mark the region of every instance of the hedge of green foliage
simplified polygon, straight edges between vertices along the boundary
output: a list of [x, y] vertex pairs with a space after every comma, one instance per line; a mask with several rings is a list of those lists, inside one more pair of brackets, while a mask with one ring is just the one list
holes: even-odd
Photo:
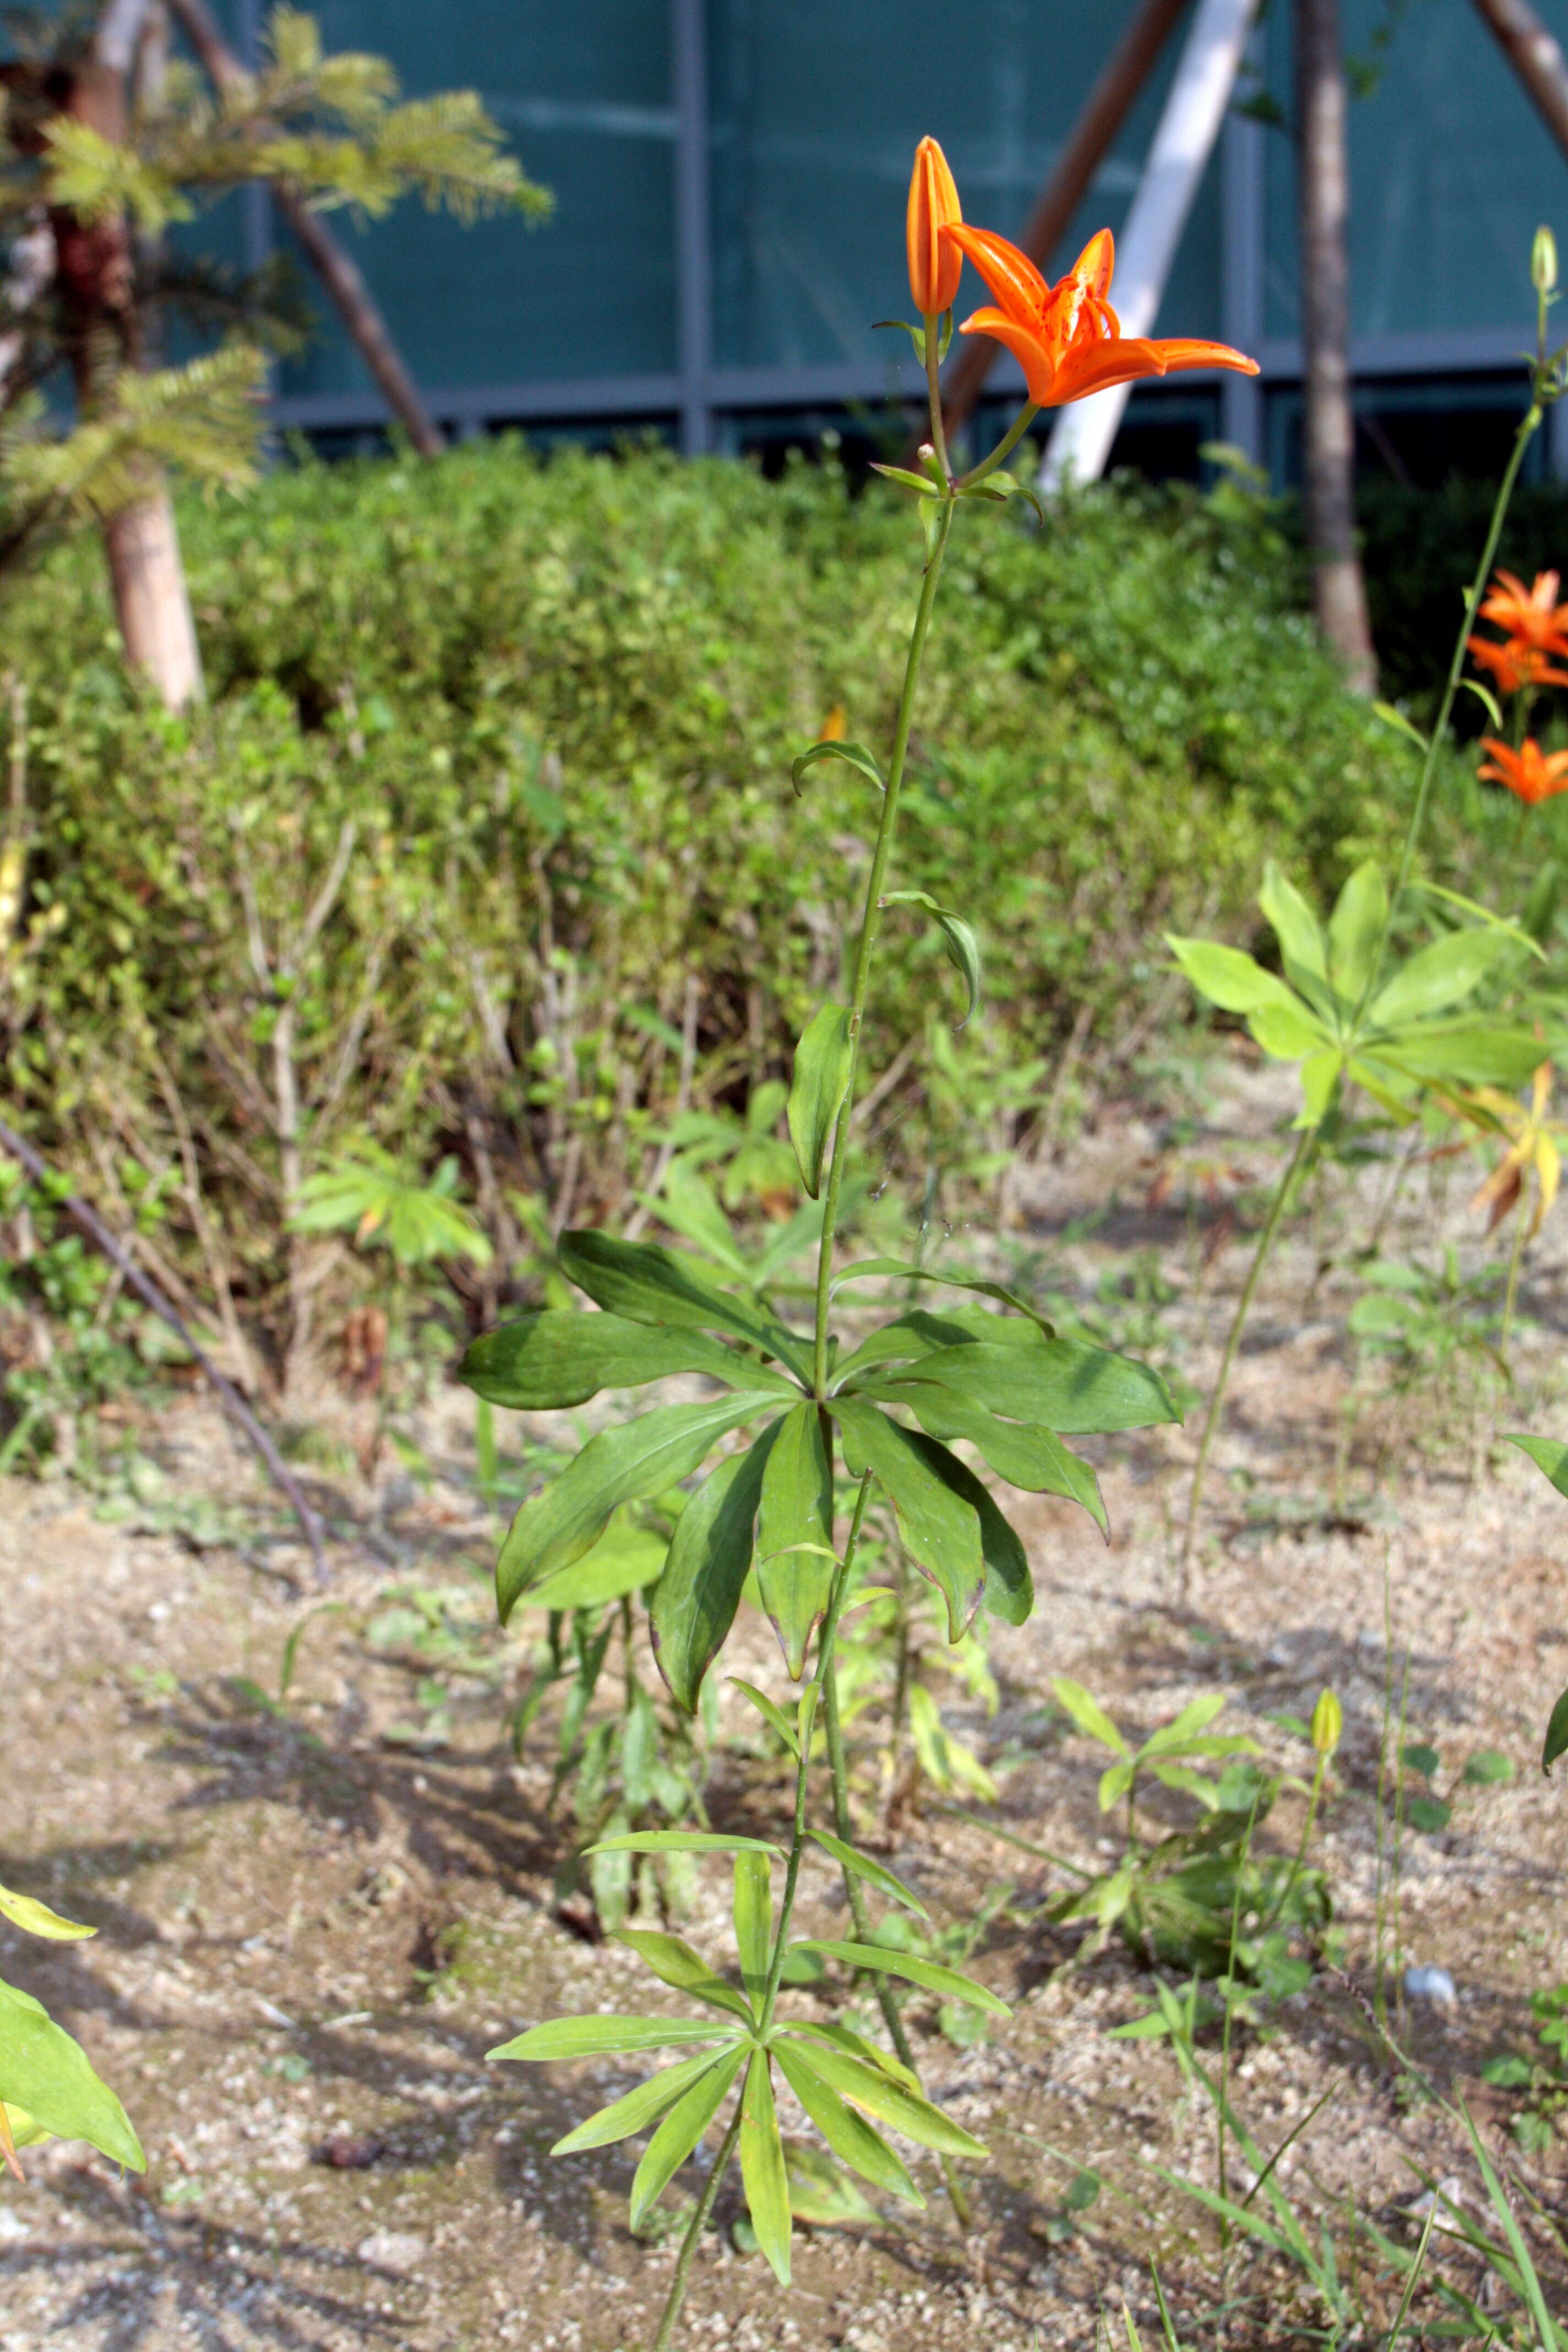
[[[790, 1035], [837, 971], [874, 823], [866, 784], [847, 769], [818, 769], [796, 802], [788, 767], [837, 703], [854, 736], [886, 742], [918, 570], [918, 533], [903, 499], [804, 466], [773, 486], [738, 465], [567, 454], [543, 465], [513, 445], [464, 447], [432, 467], [404, 459], [279, 471], [247, 502], [181, 515], [212, 707], [189, 724], [139, 704], [121, 670], [94, 544], [79, 541], [12, 597], [5, 656], [26, 683], [32, 912], [60, 910], [0, 1001], [6, 1095], [38, 1139], [107, 1181], [110, 1151], [174, 1159], [188, 1132], [207, 1202], [259, 1297], [279, 1268], [278, 1021], [289, 1003], [305, 1161], [359, 1133], [416, 1162], [456, 1149], [478, 1189], [571, 1194], [576, 1213], [619, 1200], [673, 1100], [687, 974], [699, 974], [697, 1100], [741, 1102], [757, 1079], [786, 1071]], [[959, 518], [922, 693], [898, 874], [974, 919], [987, 951], [988, 1010], [961, 1045], [977, 1087], [1049, 1052], [1088, 1003], [1095, 1037], [1114, 1047], [1163, 982], [1165, 927], [1244, 931], [1265, 854], [1324, 887], [1394, 829], [1410, 793], [1408, 751], [1339, 689], [1291, 597], [1295, 572], [1265, 518], [1240, 501], [1120, 488], [1081, 499], [1032, 535], [991, 509]], [[869, 1055], [874, 1073], [953, 995], [937, 938], [900, 918], [881, 975]], [[308, 951], [300, 932], [340, 852], [342, 888]], [[921, 1096], [899, 1098], [900, 1148], [915, 1148]]]

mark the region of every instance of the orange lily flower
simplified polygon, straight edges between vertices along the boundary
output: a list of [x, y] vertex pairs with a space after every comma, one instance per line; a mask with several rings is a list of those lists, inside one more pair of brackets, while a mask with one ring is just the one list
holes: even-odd
[[1546, 652], [1516, 636], [1500, 643], [1472, 635], [1466, 642], [1475, 662], [1491, 672], [1501, 693], [1511, 694], [1531, 687], [1568, 686], [1568, 671], [1552, 667]]
[[1556, 601], [1561, 583], [1557, 571], [1539, 572], [1529, 591], [1516, 575], [1499, 566], [1491, 590], [1479, 607], [1479, 616], [1496, 624], [1510, 636], [1538, 649], [1568, 656], [1568, 605], [1559, 605]]
[[1530, 806], [1568, 789], [1568, 751], [1561, 751], [1546, 756], [1533, 738], [1527, 738], [1518, 751], [1493, 738], [1482, 738], [1482, 748], [1491, 756], [1478, 772], [1480, 778], [1500, 782]]
[[963, 331], [987, 334], [1011, 351], [1023, 366], [1030, 399], [1038, 406], [1064, 404], [1113, 385], [1186, 369], [1224, 367], [1256, 375], [1258, 363], [1228, 346], [1202, 341], [1122, 338], [1117, 315], [1108, 299], [1114, 265], [1113, 238], [1108, 229], [1093, 236], [1072, 268], [1053, 289], [1021, 250], [996, 234], [956, 223], [943, 227], [941, 242], [968, 257], [984, 278], [999, 307], [980, 309], [963, 323]]
[[942, 232], [963, 222], [962, 209], [952, 175], [939, 142], [926, 136], [917, 147], [907, 207], [907, 247], [910, 286], [916, 308], [923, 316], [938, 316], [949, 310], [955, 298], [962, 272], [963, 256], [946, 246]]

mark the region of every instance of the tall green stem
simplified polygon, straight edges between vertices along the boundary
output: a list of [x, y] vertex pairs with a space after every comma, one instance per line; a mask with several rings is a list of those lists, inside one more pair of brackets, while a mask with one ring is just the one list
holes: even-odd
[[860, 1032], [868, 989], [870, 966], [879, 928], [880, 898], [890, 855], [922, 656], [953, 512], [953, 499], [943, 498], [926, 565], [910, 643], [879, 824], [868, 880], [864, 915], [855, 966], [849, 1016], [850, 1066], [847, 1089], [835, 1129], [817, 1268], [814, 1357], [814, 1392], [820, 1402], [826, 1394], [832, 1255], [847, 1162], [858, 1060]]
[[1416, 798], [1406, 831], [1394, 888], [1389, 898], [1377, 949], [1357, 1014], [1356, 1029], [1381, 980], [1382, 964], [1394, 916], [1408, 883], [1436, 767], [1462, 676], [1468, 645], [1492, 567], [1511, 498], [1529, 444], [1543, 418], [1541, 398], [1535, 396], [1520, 425], [1492, 510], [1483, 551], [1467, 596], [1440, 705], [1426, 746]]
[[1210, 1452], [1222, 1412], [1231, 1371], [1263, 1268], [1272, 1249], [1293, 1184], [1317, 1136], [1315, 1128], [1300, 1131], [1294, 1150], [1278, 1185], [1227, 1334], [1224, 1353], [1202, 1433], [1190, 1496], [1181, 1565], [1180, 1599], [1187, 1599], [1191, 1562]]
[[652, 2352], [670, 2352], [675, 2329], [683, 2304], [697, 2244], [710, 2220], [721, 2182], [731, 2158], [740, 2135], [742, 2111], [741, 2101], [737, 2100], [732, 2116], [681, 2242], [676, 2268]]

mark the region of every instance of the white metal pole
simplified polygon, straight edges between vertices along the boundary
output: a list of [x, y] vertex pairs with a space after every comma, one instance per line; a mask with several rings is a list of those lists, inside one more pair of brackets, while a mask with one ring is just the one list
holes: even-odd
[[[1119, 245], [1110, 298], [1127, 338], [1145, 336], [1152, 329], [1183, 231], [1222, 125], [1249, 35], [1257, 0], [1202, 0], [1185, 44]], [[1039, 472], [1042, 489], [1053, 490], [1068, 476], [1080, 482], [1096, 479], [1102, 473], [1124, 411], [1130, 387], [1121, 386], [1092, 395], [1061, 411]]]

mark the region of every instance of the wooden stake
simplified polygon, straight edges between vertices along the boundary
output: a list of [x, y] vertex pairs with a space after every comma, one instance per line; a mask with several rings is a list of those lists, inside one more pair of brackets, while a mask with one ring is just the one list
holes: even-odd
[[1560, 147], [1568, 154], [1568, 65], [1561, 47], [1526, 0], [1475, 0], [1479, 14], [1499, 42]]

